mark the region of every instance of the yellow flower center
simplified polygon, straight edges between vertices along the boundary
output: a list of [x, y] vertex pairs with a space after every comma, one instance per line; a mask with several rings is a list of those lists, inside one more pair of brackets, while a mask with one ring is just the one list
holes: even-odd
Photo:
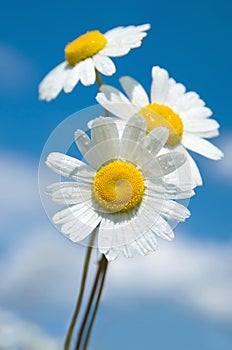
[[96, 54], [106, 46], [107, 40], [105, 36], [103, 34], [96, 30], [97, 31], [90, 31], [71, 42], [65, 47], [65, 55], [66, 59], [71, 66], [75, 65], [81, 61], [91, 57]]
[[93, 194], [98, 203], [106, 210], [112, 213], [121, 212], [125, 212], [129, 211], [139, 205], [143, 197], [144, 191], [145, 190], [144, 179], [141, 172], [133, 165], [129, 163], [121, 161], [114, 161], [100, 168], [96, 174], [93, 183]]
[[178, 114], [177, 114], [169, 107], [161, 104], [153, 103], [142, 108], [138, 113], [145, 118], [147, 122], [147, 131], [148, 133], [155, 128], [159, 126], [165, 127], [169, 129], [169, 137], [166, 143], [166, 145], [173, 146], [179, 143], [182, 137], [183, 133], [183, 124], [181, 119]]

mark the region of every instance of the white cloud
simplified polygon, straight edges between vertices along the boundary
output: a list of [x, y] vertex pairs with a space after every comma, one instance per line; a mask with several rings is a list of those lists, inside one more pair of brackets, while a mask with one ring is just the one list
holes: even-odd
[[224, 158], [218, 162], [214, 162], [210, 167], [212, 168], [212, 174], [213, 176], [217, 176], [218, 179], [222, 181], [228, 181], [229, 184], [232, 184], [232, 133], [228, 133], [226, 134], [221, 136], [221, 140], [220, 147], [224, 153]]
[[8, 257], [0, 264], [0, 273], [1, 277], [4, 282], [1, 287], [0, 294], [0, 298], [5, 305], [29, 309], [39, 310], [49, 314], [47, 307], [52, 308], [62, 308], [67, 307], [76, 296], [76, 290], [80, 272], [80, 265], [83, 254], [83, 249], [71, 243], [60, 235], [47, 221], [47, 226], [36, 223], [38, 227], [31, 231], [26, 232], [17, 246], [8, 253]]
[[22, 204], [24, 207], [28, 207], [28, 203], [33, 204], [33, 208], [35, 207], [34, 203], [36, 198], [36, 206], [37, 204], [38, 193], [37, 184], [37, 169], [38, 165], [30, 159], [24, 157], [17, 154], [13, 155], [13, 154], [2, 151], [0, 153], [1, 162], [0, 169], [1, 178], [5, 180], [0, 182], [1, 200], [0, 204], [2, 210], [5, 206], [5, 210], [10, 209], [12, 205], [12, 210], [20, 211], [22, 208]]
[[9, 350], [39, 350], [43, 349], [50, 350], [57, 350], [62, 348], [58, 346], [59, 342], [57, 338], [57, 340], [52, 338], [45, 333], [36, 325], [31, 322], [23, 320], [17, 317], [14, 313], [1, 309], [0, 310], [0, 349]]
[[[107, 286], [104, 299], [108, 302], [116, 296], [120, 300], [127, 300], [131, 294], [140, 296], [147, 300], [153, 301], [165, 298], [188, 308], [197, 310], [209, 317], [213, 317], [217, 320], [232, 322], [232, 302], [231, 298], [232, 292], [231, 269], [232, 263], [232, 245], [220, 245], [209, 243], [203, 243], [189, 239], [176, 238], [171, 244], [161, 244], [159, 251], [147, 257], [138, 256], [133, 259], [125, 259], [121, 258], [111, 263], [107, 278]], [[84, 248], [69, 242], [53, 230], [51, 232], [44, 226], [33, 231], [2, 264], [0, 272], [3, 283], [0, 293], [0, 298], [5, 305], [20, 308], [39, 310], [49, 315], [49, 310], [71, 308], [75, 302], [82, 269]], [[98, 261], [95, 252], [94, 257], [94, 262]]]
[[41, 208], [37, 184], [37, 163], [18, 154], [13, 155], [6, 152], [0, 151], [0, 159], [1, 157], [0, 170], [1, 177], [0, 186], [0, 191], [1, 195], [0, 204], [1, 220], [0, 233], [0, 237], [5, 236], [5, 240], [12, 240], [17, 237], [22, 237], [24, 231], [26, 231], [28, 227], [34, 226], [35, 216], [38, 220], [39, 213], [41, 216], [40, 206]]
[[[18, 163], [12, 155], [7, 154], [8, 168], [4, 182], [3, 193], [5, 197], [4, 206], [5, 213], [9, 211], [14, 213], [13, 223], [17, 230], [11, 237], [7, 255], [3, 256], [0, 261], [0, 269], [1, 281], [0, 298], [3, 304], [16, 310], [22, 308], [30, 310], [32, 315], [38, 310], [50, 318], [50, 311], [70, 308], [74, 305], [82, 269], [84, 251], [83, 247], [73, 244], [59, 234], [49, 223], [45, 215], [37, 215], [43, 211], [38, 201], [37, 185], [35, 179], [35, 166], [23, 158]], [[109, 302], [116, 297], [120, 300], [125, 300], [136, 293], [140, 296], [151, 302], [165, 298], [190, 309], [196, 310], [215, 320], [232, 322], [232, 282], [231, 278], [232, 262], [232, 243], [222, 244], [194, 240], [189, 238], [183, 239], [184, 235], [179, 232], [174, 242], [159, 244], [159, 251], [147, 257], [138, 257], [128, 260], [121, 258], [111, 263], [107, 278], [107, 284], [103, 301]], [[28, 227], [20, 227], [18, 223], [22, 215], [26, 216], [26, 220], [31, 222]], [[12, 181], [15, 176], [20, 186], [13, 185], [14, 191], [13, 195], [8, 190], [12, 185]], [[26, 214], [22, 209], [28, 207], [30, 212]], [[98, 261], [96, 251], [94, 257], [94, 262]], [[1, 239], [2, 245], [6, 237], [2, 235]], [[28, 191], [23, 190], [24, 185], [28, 187]]]
[[165, 297], [191, 309], [191, 308], [216, 319], [231, 322], [232, 320], [232, 284], [231, 276], [232, 268], [232, 244], [219, 244], [205, 243], [190, 239], [176, 238], [175, 241], [169, 244], [160, 244], [160, 248], [158, 252], [145, 258], [138, 257], [134, 260], [126, 261], [122, 259], [111, 267], [111, 283], [110, 287], [116, 294], [129, 295], [136, 292], [147, 298], [161, 298]]

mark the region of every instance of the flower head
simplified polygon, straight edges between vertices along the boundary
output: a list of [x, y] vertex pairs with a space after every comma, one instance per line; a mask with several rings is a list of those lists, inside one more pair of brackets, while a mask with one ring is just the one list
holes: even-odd
[[190, 215], [189, 211], [182, 205], [178, 203], [175, 199], [188, 198], [193, 194], [191, 188], [181, 187], [166, 181], [166, 177], [183, 165], [186, 159], [182, 153], [172, 152], [160, 153], [168, 138], [168, 129], [159, 127], [146, 134], [146, 121], [140, 116], [134, 116], [120, 129], [113, 119], [100, 117], [94, 120], [91, 127], [91, 139], [81, 130], [75, 131], [75, 141], [87, 163], [60, 153], [51, 153], [47, 159], [46, 165], [57, 173], [75, 181], [55, 183], [47, 187], [47, 192], [55, 202], [67, 206], [53, 216], [54, 224], [61, 224], [61, 232], [75, 242], [83, 240], [97, 228], [98, 232], [98, 248], [109, 260], [113, 260], [121, 253], [128, 257], [133, 256], [135, 251], [145, 255], [156, 249], [156, 235], [169, 241], [174, 237], [172, 228], [165, 219], [178, 222], [183, 221]]
[[[128, 98], [118, 90], [108, 85], [102, 85], [100, 88], [101, 92], [97, 96], [97, 100], [103, 107], [122, 119], [126, 120], [136, 113], [142, 116], [147, 122], [147, 132], [149, 132], [158, 126], [162, 126], [168, 128], [170, 133], [165, 147], [177, 147], [179, 144], [208, 158], [216, 160], [221, 158], [223, 155], [219, 149], [203, 138], [210, 138], [218, 135], [219, 124], [214, 120], [209, 118], [212, 114], [211, 110], [205, 106], [205, 103], [196, 92], [186, 92], [186, 88], [182, 84], [178, 83], [172, 78], [170, 78], [166, 70], [157, 66], [152, 68], [152, 77], [151, 94], [149, 99], [143, 87], [135, 80], [130, 77], [122, 77], [120, 81], [123, 88], [127, 94]], [[197, 167], [191, 156], [187, 153], [191, 167], [193, 179], [196, 185], [202, 185], [201, 176]]]
[[97, 30], [88, 32], [65, 46], [65, 61], [56, 66], [41, 82], [39, 88], [39, 96], [41, 100], [49, 101], [57, 97], [62, 89], [67, 93], [71, 92], [80, 80], [86, 86], [94, 84], [96, 77], [96, 70], [104, 75], [109, 76], [115, 74], [116, 68], [113, 62], [109, 57], [117, 57], [125, 55], [132, 49], [140, 46], [143, 38], [147, 35], [146, 31], [150, 28], [149, 24], [137, 26], [117, 27], [103, 34]]

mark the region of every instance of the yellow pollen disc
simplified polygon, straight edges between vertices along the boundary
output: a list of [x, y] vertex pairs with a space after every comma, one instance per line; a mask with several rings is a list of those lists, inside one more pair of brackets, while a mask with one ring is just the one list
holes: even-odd
[[99, 169], [95, 176], [93, 184], [93, 193], [94, 197], [99, 204], [107, 211], [112, 213], [121, 212], [126, 212], [134, 208], [139, 205], [143, 197], [145, 188], [144, 181], [142, 174], [135, 166], [130, 163], [125, 162], [121, 161], [114, 161]]
[[96, 54], [106, 46], [107, 40], [103, 34], [96, 30], [97, 31], [90, 31], [71, 42], [65, 47], [65, 55], [66, 59], [71, 66], [73, 66], [81, 61], [86, 59], [87, 58], [91, 57]]
[[145, 118], [147, 122], [147, 131], [148, 133], [156, 127], [161, 126], [168, 128], [170, 133], [166, 145], [173, 146], [179, 143], [182, 137], [183, 133], [183, 124], [181, 119], [178, 114], [177, 114], [169, 107], [161, 104], [153, 103], [142, 108], [138, 113]]

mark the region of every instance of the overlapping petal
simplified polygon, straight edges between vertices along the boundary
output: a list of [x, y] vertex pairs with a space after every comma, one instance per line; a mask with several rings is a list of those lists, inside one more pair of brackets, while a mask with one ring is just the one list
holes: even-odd
[[[86, 165], [84, 162], [59, 153], [53, 153], [48, 156], [47, 164], [53, 171], [75, 181], [56, 183], [47, 187], [47, 194], [57, 203], [66, 206], [52, 217], [55, 225], [60, 225], [60, 231], [75, 243], [83, 240], [96, 229], [98, 233], [98, 249], [110, 260], [116, 259], [120, 253], [129, 258], [136, 253], [145, 255], [157, 249], [156, 236], [170, 241], [174, 236], [173, 231], [167, 220], [179, 222], [189, 217], [190, 213], [184, 206], [176, 202], [176, 197], [185, 198], [191, 194], [192, 188], [186, 184], [183, 189], [171, 183], [171, 177], [167, 183], [165, 176], [172, 173], [174, 169], [181, 167], [185, 159], [183, 153], [171, 152], [159, 153], [165, 143], [168, 136], [167, 130], [161, 127], [153, 130], [150, 134], [146, 134], [146, 122], [141, 116], [135, 115], [124, 126], [121, 135], [114, 119], [101, 117], [94, 120], [91, 127], [91, 139], [79, 129], [75, 134], [76, 142], [84, 157], [90, 165]], [[134, 164], [144, 176], [145, 190], [141, 203], [128, 211], [108, 212], [98, 201], [93, 192], [93, 183], [98, 169], [105, 164], [117, 159]]]
[[[215, 146], [205, 139], [217, 136], [219, 133], [219, 125], [216, 120], [210, 118], [212, 112], [209, 108], [205, 106], [205, 102], [201, 99], [197, 93], [192, 91], [188, 92], [183, 84], [177, 82], [172, 78], [170, 78], [168, 72], [164, 69], [156, 66], [152, 68], [152, 80], [150, 98], [150, 102], [143, 87], [135, 80], [127, 76], [120, 79], [121, 84], [128, 97], [128, 98], [119, 91], [111, 86], [103, 86], [100, 93], [96, 97], [97, 101], [106, 109], [121, 119], [128, 120], [133, 114], [139, 114], [141, 110], [152, 104], [160, 105], [169, 108], [178, 115], [183, 125], [183, 129], [180, 135], [180, 142], [183, 146], [208, 158], [216, 160], [223, 158], [223, 153]], [[193, 187], [195, 186], [202, 185], [202, 179], [198, 168], [192, 157], [187, 155], [188, 161], [188, 166], [192, 176]], [[162, 123], [162, 118], [157, 122]], [[177, 143], [174, 148], [178, 147]], [[184, 167], [187, 169], [187, 165]]]

